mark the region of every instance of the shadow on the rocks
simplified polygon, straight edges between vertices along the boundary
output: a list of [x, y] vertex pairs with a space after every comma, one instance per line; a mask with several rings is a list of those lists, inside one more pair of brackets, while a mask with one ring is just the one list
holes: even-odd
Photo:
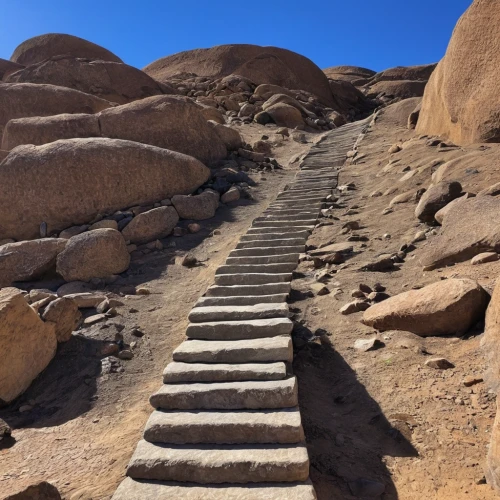
[[[38, 428], [60, 425], [81, 415], [90, 409], [97, 387], [97, 378], [101, 372], [101, 359], [99, 355], [104, 342], [86, 338], [82, 336], [74, 336], [67, 342], [59, 345], [56, 355], [49, 365], [21, 396], [9, 405], [0, 409], [0, 417], [8, 423], [10, 427], [14, 429], [27, 427]], [[24, 412], [18, 410], [26, 405], [31, 406], [31, 410]]]
[[299, 402], [311, 464], [310, 472], [319, 500], [352, 499], [364, 497], [354, 492], [352, 482], [376, 481], [385, 485], [384, 500], [398, 500], [398, 495], [390, 473], [383, 460], [383, 456], [398, 457], [418, 457], [416, 449], [399, 430], [391, 425], [378, 404], [369, 394], [364, 386], [357, 380], [355, 372], [332, 345], [325, 331], [312, 332], [302, 325], [297, 325], [294, 331], [295, 356], [293, 367], [299, 383]]

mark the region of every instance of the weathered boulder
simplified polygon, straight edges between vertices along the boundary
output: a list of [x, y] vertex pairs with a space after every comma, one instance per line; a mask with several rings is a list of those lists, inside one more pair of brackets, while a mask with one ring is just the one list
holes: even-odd
[[345, 81], [349, 82], [353, 84], [359, 80], [365, 80], [369, 79], [374, 76], [376, 72], [372, 70], [366, 68], [353, 66], [341, 65], [343, 66], [336, 66], [327, 68], [323, 70], [326, 76], [330, 79], [340, 81]]
[[210, 120], [208, 123], [213, 129], [228, 151], [235, 151], [242, 147], [243, 147], [243, 140], [241, 136], [238, 131], [232, 128], [218, 123]]
[[[83, 224], [93, 219], [97, 214], [113, 213], [118, 210], [135, 205], [147, 205], [174, 195], [191, 193], [208, 179], [210, 171], [195, 158], [149, 145], [117, 139], [92, 138], [63, 140], [40, 146], [20, 146], [14, 149], [0, 165], [0, 238], [28, 239], [39, 236], [39, 227], [42, 222], [47, 222], [48, 234], [76, 224]], [[30, 203], [26, 203], [26, 193], [30, 193]]]
[[331, 89], [334, 100], [336, 104], [335, 108], [342, 113], [354, 115], [374, 109], [377, 105], [369, 99], [357, 88], [348, 81], [342, 80], [329, 80], [330, 89]]
[[421, 336], [429, 336], [455, 334], [462, 334], [482, 318], [488, 304], [489, 296], [475, 281], [467, 279], [448, 279], [431, 284], [419, 290], [411, 290], [392, 297], [382, 302], [373, 305], [364, 313], [362, 322], [381, 331], [392, 330], [401, 330], [408, 331]]
[[0, 58], [0, 81], [7, 75], [13, 72], [23, 68], [25, 66]]
[[0, 357], [3, 361], [0, 365], [0, 406], [12, 401], [26, 390], [34, 379], [45, 369], [56, 353], [57, 343], [54, 324], [44, 323], [23, 297], [21, 291], [15, 288], [2, 288], [0, 292]]
[[14, 282], [19, 281], [26, 281], [33, 280], [42, 276], [47, 272], [55, 268], [56, 257], [66, 246], [67, 240], [56, 238], [47, 238], [34, 240], [10, 243], [0, 246], [0, 287], [8, 286]]
[[463, 200], [456, 203], [443, 220], [441, 233], [423, 248], [423, 252], [420, 258], [421, 264], [428, 270], [472, 259], [476, 255], [489, 251], [500, 252], [500, 227], [498, 223], [500, 212], [500, 198], [488, 196], [482, 196]]
[[168, 81], [171, 77], [185, 73], [214, 78], [219, 78], [231, 75], [236, 75], [245, 77], [255, 84], [273, 84], [289, 89], [299, 89], [311, 92], [327, 104], [333, 104], [331, 94], [326, 76], [314, 63], [307, 58], [289, 50], [273, 47], [262, 47], [254, 45], [241, 44], [216, 46], [208, 49], [199, 49], [183, 52], [162, 58], [146, 66], [143, 70], [157, 81]]
[[189, 196], [179, 195], [172, 197], [172, 203], [182, 219], [186, 219], [201, 220], [208, 219], [214, 216], [219, 203], [219, 195], [217, 192], [208, 190], [199, 195]]
[[475, 0], [456, 25], [445, 55], [432, 75], [426, 88], [419, 120], [416, 129], [419, 134], [440, 135], [448, 138], [457, 144], [464, 144], [484, 142], [500, 142], [500, 100], [498, 90], [498, 84], [500, 61], [500, 10], [495, 0]]
[[113, 61], [121, 63], [123, 61], [114, 54], [106, 49], [86, 40], [72, 35], [64, 34], [49, 33], [31, 38], [20, 44], [14, 51], [10, 59], [14, 62], [24, 65], [29, 65], [37, 63], [58, 55], [69, 55], [76, 58], [83, 58], [93, 60]]
[[149, 242], [158, 239], [164, 238], [170, 234], [179, 220], [179, 216], [175, 208], [168, 206], [153, 209], [142, 213], [133, 218], [129, 224], [121, 231], [124, 238], [132, 243], [141, 244]]
[[288, 95], [284, 94], [275, 94], [268, 99], [262, 106], [263, 111], [267, 111], [271, 107], [277, 104], [281, 103], [286, 104], [292, 106], [301, 112], [304, 117], [311, 116], [309, 117], [314, 117], [314, 114], [308, 110], [294, 98]]
[[369, 97], [376, 97], [382, 95], [392, 98], [398, 98], [405, 99], [415, 97], [423, 97], [427, 82], [423, 81], [397, 80], [383, 80], [369, 86], [369, 90], [366, 95]]
[[4, 498], [4, 500], [61, 500], [61, 497], [56, 487], [49, 483], [44, 481], [31, 485], [27, 488], [17, 493], [15, 493]]
[[26, 144], [40, 145], [52, 142], [61, 139], [100, 137], [99, 121], [97, 115], [89, 114], [61, 114], [47, 117], [33, 117], [13, 119], [8, 122], [4, 130], [2, 142], [2, 149], [6, 150], [10, 150], [19, 145]]
[[371, 82], [374, 83], [381, 81], [422, 81], [427, 82], [436, 68], [437, 63], [432, 63], [432, 64], [409, 66], [399, 66], [387, 69], [373, 75]]
[[254, 96], [260, 100], [266, 101], [274, 95], [279, 94], [284, 94], [293, 97], [294, 93], [293, 92], [278, 85], [266, 84], [258, 85], [254, 91]]
[[77, 59], [69, 56], [65, 57], [57, 56], [9, 73], [3, 80], [8, 83], [19, 83], [50, 84], [75, 89], [90, 94], [95, 95], [112, 102], [122, 104], [152, 96], [163, 95], [165, 88], [145, 73], [138, 69], [123, 63], [98, 60]]
[[236, 186], [232, 186], [228, 191], [221, 196], [221, 202], [224, 203], [231, 203], [239, 200], [241, 195], [240, 196], [240, 191]]
[[77, 302], [71, 298], [65, 297], [61, 297], [49, 303], [42, 315], [43, 320], [47, 322], [52, 322], [55, 326], [55, 332], [58, 342], [67, 342], [71, 337], [72, 332], [76, 329], [80, 322], [82, 315], [79, 310]]
[[422, 221], [427, 222], [432, 222], [436, 213], [443, 208], [449, 203], [460, 196], [462, 192], [462, 187], [460, 183], [456, 181], [447, 182], [443, 181], [435, 185], [430, 187], [422, 196], [415, 210], [416, 217]]
[[296, 108], [288, 104], [280, 103], [270, 106], [263, 112], [269, 115], [276, 125], [285, 127], [294, 128], [298, 127], [300, 128], [304, 127], [304, 123], [301, 112]]
[[207, 106], [200, 106], [200, 111], [204, 118], [208, 121], [213, 121], [220, 124], [225, 124], [225, 121], [223, 116], [221, 112], [213, 107]]
[[121, 233], [112, 229], [97, 229], [70, 238], [63, 252], [58, 255], [56, 263], [56, 271], [67, 281], [89, 281], [93, 278], [102, 278], [123, 272], [128, 268], [130, 261], [130, 256], [124, 239]]
[[0, 136], [3, 135], [5, 125], [10, 119], [38, 116], [48, 116], [66, 113], [95, 113], [113, 106], [113, 103], [92, 95], [86, 94], [80, 91], [52, 85], [42, 85], [27, 83], [0, 83]]
[[447, 204], [437, 212], [435, 213], [434, 218], [438, 224], [442, 225], [445, 218], [458, 204], [472, 197], [471, 196], [470, 193], [466, 193], [461, 196], [455, 199]]
[[213, 162], [223, 158], [228, 154], [225, 145], [201, 113], [199, 107], [183, 98], [171, 96], [156, 96], [113, 108], [99, 114], [99, 120], [101, 128], [101, 135], [105, 137], [124, 139], [149, 144], [192, 156], [205, 163]]

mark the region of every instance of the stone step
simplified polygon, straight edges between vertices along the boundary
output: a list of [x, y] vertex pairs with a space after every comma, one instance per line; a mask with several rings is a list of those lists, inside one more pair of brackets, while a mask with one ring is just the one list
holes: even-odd
[[276, 337], [225, 341], [207, 340], [187, 340], [180, 344], [173, 352], [173, 360], [188, 363], [260, 363], [282, 361], [288, 362], [292, 360], [293, 356], [293, 348], [290, 336], [278, 336]]
[[299, 259], [300, 255], [299, 253], [290, 253], [292, 254], [287, 254], [267, 256], [241, 257], [228, 257], [226, 260], [226, 265], [249, 265], [264, 264], [287, 263], [293, 263], [297, 264]]
[[246, 241], [267, 240], [289, 238], [301, 238], [305, 240], [309, 237], [310, 233], [308, 230], [299, 231], [291, 232], [280, 232], [280, 227], [275, 229], [276, 232], [270, 233], [248, 233], [240, 238], [240, 241]]
[[182, 412], [157, 410], [152, 413], [145, 427], [144, 438], [147, 442], [179, 445], [190, 444], [290, 444], [303, 442], [304, 438], [300, 414], [298, 408], [275, 410], [227, 411]]
[[202, 484], [219, 483], [286, 482], [304, 481], [308, 479], [309, 465], [307, 450], [303, 444], [281, 445], [169, 445], [153, 444], [142, 439], [138, 444], [127, 469], [127, 475], [135, 479], [142, 479], [201, 483]]
[[226, 274], [216, 275], [214, 280], [216, 285], [222, 286], [243, 285], [257, 285], [271, 283], [290, 282], [292, 279], [292, 273], [250, 273], [248, 274]]
[[286, 318], [290, 317], [290, 312], [286, 302], [279, 304], [272, 304], [261, 303], [253, 305], [235, 306], [237, 305], [225, 306], [203, 306], [192, 309], [188, 316], [189, 322], [194, 323], [229, 321], [239, 321], [274, 318]]
[[286, 302], [287, 294], [284, 293], [278, 294], [255, 296], [210, 297], [201, 297], [193, 307], [222, 306], [244, 306], [267, 303], [268, 304], [273, 304]]
[[282, 380], [203, 383], [177, 384], [163, 384], [159, 390], [150, 397], [150, 403], [155, 409], [176, 410], [225, 410], [290, 408], [298, 405], [298, 392], [296, 378], [290, 377]]
[[[275, 240], [267, 239], [269, 240], [247, 241], [241, 241], [236, 245], [236, 249], [243, 249], [259, 247], [288, 247], [304, 245], [305, 238], [282, 238], [284, 239]], [[276, 223], [277, 225], [280, 223]]]
[[320, 200], [332, 193], [332, 188], [316, 188], [318, 189], [310, 188], [303, 188], [305, 189], [289, 190], [285, 191], [278, 194], [276, 200], [278, 201], [284, 199], [307, 199], [314, 198]]
[[308, 215], [315, 216], [319, 213], [319, 210], [297, 209], [270, 209], [272, 210], [267, 210], [262, 213], [262, 216], [277, 215], [287, 215], [304, 214]]
[[111, 500], [279, 500], [283, 499], [290, 500], [317, 500], [313, 486], [310, 482], [294, 483], [261, 483], [236, 485], [232, 484], [208, 485], [201, 485], [193, 483], [183, 483], [135, 480], [127, 477], [120, 485]]
[[268, 208], [282, 208], [286, 207], [299, 208], [311, 210], [315, 209], [319, 209], [323, 207], [325, 202], [321, 200], [291, 200], [282, 199], [274, 201], [272, 204], [270, 204]]
[[164, 383], [217, 382], [251, 381], [254, 380], [278, 380], [286, 378], [286, 366], [284, 362], [266, 363], [259, 364], [255, 363], [233, 364], [227, 364], [219, 363], [215, 364], [172, 362], [168, 364], [163, 373], [163, 377]]
[[268, 221], [284, 221], [288, 222], [299, 221], [312, 221], [313, 224], [316, 219], [318, 214], [310, 215], [312, 214], [296, 214], [292, 215], [266, 215], [255, 218], [253, 222]]
[[236, 249], [232, 251], [229, 255], [229, 257], [257, 256], [265, 256], [282, 255], [292, 253], [305, 253], [305, 244], [298, 245], [296, 244], [292, 246], [273, 246], [263, 245], [259, 247], [254, 247], [254, 246], [247, 248]]
[[187, 337], [191, 339], [202, 340], [231, 340], [260, 339], [274, 337], [284, 335], [290, 335], [293, 328], [293, 322], [287, 317], [280, 318], [258, 319], [250, 319], [239, 321], [224, 321], [197, 323], [190, 323], [187, 328], [186, 333]]
[[228, 274], [257, 273], [261, 274], [264, 273], [290, 273], [297, 267], [297, 261], [292, 263], [281, 263], [259, 264], [233, 265], [221, 265], [216, 271], [216, 275]]
[[315, 219], [299, 220], [295, 219], [290, 221], [286, 220], [263, 220], [261, 221], [257, 220], [252, 223], [252, 227], [277, 227], [293, 225], [296, 226], [302, 226], [313, 230], [314, 225], [316, 222], [317, 218], [313, 218]]
[[249, 228], [246, 234], [247, 235], [264, 234], [268, 234], [281, 233], [285, 235], [290, 233], [301, 232], [307, 232], [309, 237], [311, 230], [302, 226], [286, 226], [284, 227], [267, 227]]
[[259, 285], [229, 286], [218, 286], [214, 285], [208, 288], [206, 292], [206, 296], [213, 297], [227, 297], [242, 296], [265, 295], [271, 295], [284, 293], [288, 295], [291, 289], [291, 284], [287, 282], [283, 283], [271, 283]]

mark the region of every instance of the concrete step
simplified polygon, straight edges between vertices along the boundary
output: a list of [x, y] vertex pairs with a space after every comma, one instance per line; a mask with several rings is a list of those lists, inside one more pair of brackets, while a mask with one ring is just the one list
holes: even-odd
[[252, 273], [250, 274], [226, 274], [216, 275], [214, 280], [216, 285], [224, 286], [241, 285], [257, 285], [269, 283], [291, 282], [292, 278], [292, 273]]
[[287, 282], [282, 283], [273, 283], [258, 285], [230, 286], [218, 286], [214, 285], [208, 288], [206, 292], [206, 296], [211, 297], [227, 297], [242, 296], [265, 295], [281, 294], [284, 293], [288, 295], [291, 289], [291, 284]]
[[180, 344], [173, 352], [173, 360], [176, 361], [190, 363], [260, 363], [281, 361], [290, 362], [293, 358], [293, 348], [290, 336], [278, 336], [277, 337], [224, 341], [204, 340], [187, 340]]
[[284, 208], [286, 209], [269, 209], [263, 212], [261, 216], [288, 215], [295, 215], [295, 214], [315, 216], [319, 213], [319, 210], [299, 209], [290, 209]]
[[297, 230], [293, 232], [281, 232], [280, 228], [276, 228], [274, 233], [258, 233], [250, 232], [240, 238], [240, 241], [248, 241], [267, 240], [289, 238], [300, 238], [306, 241], [310, 234], [310, 231], [306, 230]]
[[304, 438], [299, 408], [277, 410], [229, 411], [214, 411], [192, 412], [165, 411], [157, 410], [152, 413], [146, 425], [143, 438], [150, 443], [176, 444], [178, 445], [187, 444], [291, 444], [303, 442]]
[[280, 318], [260, 319], [251, 319], [239, 321], [224, 321], [197, 323], [190, 323], [187, 328], [186, 332], [187, 338], [198, 340], [236, 340], [269, 338], [284, 335], [290, 335], [293, 328], [293, 322], [287, 317]]
[[229, 255], [229, 257], [257, 256], [265, 256], [282, 255], [292, 253], [305, 253], [305, 244], [297, 244], [290, 246], [269, 246], [264, 244], [259, 247], [252, 247], [236, 249], [232, 251]]
[[309, 461], [306, 447], [300, 444], [284, 445], [167, 445], [153, 444], [141, 439], [127, 468], [127, 476], [137, 479], [162, 480], [168, 481], [193, 482], [204, 484], [217, 483], [280, 482], [304, 481], [308, 479], [309, 469]]
[[285, 303], [273, 304], [261, 303], [253, 305], [235, 306], [237, 305], [223, 306], [210, 306], [196, 307], [192, 309], [188, 316], [189, 321], [193, 323], [236, 321], [236, 322], [248, 320], [266, 319], [273, 318], [286, 318], [290, 317], [290, 312], [287, 304]]
[[221, 297], [201, 297], [196, 303], [194, 307], [223, 306], [245, 306], [259, 304], [274, 304], [286, 302], [287, 294], [284, 293], [278, 294], [255, 296], [243, 296]]
[[248, 265], [265, 264], [288, 263], [293, 263], [297, 264], [299, 259], [300, 255], [299, 253], [293, 253], [291, 254], [286, 254], [270, 256], [239, 257], [228, 257], [226, 260], [226, 265]]
[[317, 500], [313, 486], [310, 482], [294, 483], [262, 483], [234, 485], [236, 484], [202, 485], [191, 483], [183, 483], [135, 480], [127, 477], [120, 485], [111, 500], [276, 500], [280, 499], [293, 500]]
[[296, 231], [303, 232], [307, 232], [310, 236], [311, 230], [302, 226], [285, 226], [283, 227], [267, 227], [249, 228], [246, 235], [263, 234], [267, 234], [282, 233], [284, 234], [298, 232]]
[[284, 362], [266, 363], [259, 364], [255, 363], [233, 364], [227, 364], [219, 363], [215, 364], [195, 363], [172, 362], [168, 364], [163, 373], [163, 377], [164, 383], [215, 382], [226, 382], [260, 380], [278, 380], [286, 378], [286, 366]]
[[265, 215], [255, 218], [253, 222], [268, 221], [284, 221], [288, 222], [299, 221], [312, 221], [313, 224], [317, 217], [318, 213], [312, 214], [307, 213], [305, 214], [281, 215]]
[[313, 229], [316, 222], [317, 218], [312, 219], [302, 220], [296, 220], [296, 219], [288, 221], [289, 220], [256, 220], [252, 223], [252, 227], [279, 227], [292, 225], [295, 226], [299, 226], [311, 229]]
[[263, 274], [275, 273], [279, 274], [284, 273], [291, 273], [297, 266], [297, 262], [292, 262], [290, 263], [278, 263], [256, 264], [234, 264], [236, 265], [228, 264], [220, 266], [216, 271], [216, 275], [229, 274]]
[[[259, 247], [286, 247], [299, 246], [304, 245], [305, 238], [282, 238], [284, 239], [275, 240], [267, 239], [269, 240], [247, 241], [241, 241], [236, 245], [236, 249], [243, 249]], [[276, 223], [277, 226], [282, 223]]]
[[295, 377], [290, 377], [282, 380], [203, 383], [177, 384], [163, 384], [159, 390], [150, 397], [150, 403], [155, 409], [176, 410], [228, 410], [251, 409], [270, 409], [295, 407], [298, 403], [297, 384]]

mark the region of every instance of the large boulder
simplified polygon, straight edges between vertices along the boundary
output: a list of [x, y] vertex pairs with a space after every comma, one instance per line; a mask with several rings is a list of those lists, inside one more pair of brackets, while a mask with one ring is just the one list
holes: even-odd
[[380, 331], [393, 330], [399, 330], [408, 331], [421, 336], [427, 336], [457, 334], [462, 334], [482, 318], [488, 304], [489, 296], [475, 281], [467, 279], [448, 279], [431, 284], [419, 290], [411, 290], [395, 296], [372, 306], [365, 311], [362, 322]]
[[116, 55], [106, 49], [88, 41], [72, 35], [64, 34], [49, 33], [31, 38], [20, 44], [14, 51], [10, 59], [14, 62], [24, 65], [29, 65], [41, 62], [54, 56], [63, 55], [69, 55], [76, 58], [83, 58], [93, 60], [98, 60], [118, 62], [123, 62]]
[[283, 127], [294, 128], [298, 127], [299, 129], [304, 127], [304, 123], [301, 112], [295, 107], [288, 104], [282, 103], [277, 103], [279, 104], [274, 104], [266, 109], [263, 113], [267, 113], [275, 124]]
[[66, 113], [96, 113], [114, 105], [108, 101], [76, 90], [50, 85], [42, 85], [26, 83], [17, 84], [0, 83], [0, 136], [3, 135], [5, 125], [10, 119], [38, 116], [48, 116]]
[[102, 278], [124, 272], [129, 267], [130, 257], [125, 240], [119, 231], [112, 229], [98, 229], [71, 237], [62, 253], [58, 254], [56, 268], [58, 273], [67, 281], [89, 281], [93, 278]]
[[370, 86], [366, 96], [370, 97], [385, 96], [393, 99], [397, 98], [406, 99], [414, 97], [423, 97], [427, 82], [423, 81], [397, 80], [383, 80]]
[[6, 150], [10, 150], [19, 145], [26, 144], [40, 145], [52, 142], [61, 139], [99, 137], [100, 133], [99, 121], [97, 115], [87, 114], [61, 114], [53, 116], [21, 118], [10, 120], [5, 127], [1, 144], [2, 149]]
[[243, 147], [244, 142], [239, 132], [233, 128], [210, 120], [208, 123], [210, 127], [214, 130], [219, 138], [225, 146], [228, 151], [235, 151]]
[[484, 142], [500, 142], [500, 96], [498, 90], [500, 59], [500, 11], [496, 0], [475, 0], [456, 25], [445, 55], [432, 75], [426, 88], [419, 120], [416, 130], [419, 134], [438, 135], [446, 137], [458, 144], [464, 144]]
[[243, 44], [217, 46], [207, 49], [199, 49], [183, 52], [162, 58], [146, 66], [143, 70], [152, 77], [160, 82], [167, 81], [172, 77], [187, 73], [212, 78], [220, 78], [230, 75], [239, 75], [247, 78], [257, 85], [268, 83], [291, 89], [305, 90], [314, 94], [326, 104], [333, 104], [332, 98], [327, 79], [324, 73], [308, 58], [288, 50], [274, 47], [265, 47]]
[[10, 403], [27, 389], [33, 380], [45, 369], [56, 353], [57, 343], [54, 324], [43, 322], [35, 311], [28, 304], [20, 290], [13, 288], [2, 288], [0, 292], [0, 357], [2, 361], [0, 365], [0, 406]]
[[33, 484], [19, 492], [12, 494], [4, 498], [3, 500], [61, 500], [61, 497], [56, 487], [45, 481]]
[[342, 65], [344, 66], [336, 66], [327, 68], [323, 70], [325, 74], [329, 79], [341, 81], [346, 81], [353, 84], [360, 80], [364, 81], [374, 76], [376, 72], [367, 68], [352, 66]]
[[271, 107], [277, 104], [283, 103], [295, 107], [304, 116], [315, 117], [314, 113], [310, 112], [301, 104], [294, 98], [288, 95], [284, 94], [276, 94], [271, 96], [267, 101], [263, 103], [262, 108], [265, 112]]
[[442, 229], [440, 234], [424, 247], [420, 260], [421, 264], [428, 270], [468, 260], [481, 253], [491, 251], [500, 252], [500, 226], [498, 222], [500, 215], [500, 198], [488, 196], [482, 196], [463, 200], [455, 204], [442, 221]]
[[371, 84], [382, 81], [422, 81], [427, 82], [431, 76], [437, 65], [437, 63], [405, 67], [401, 66], [394, 67], [375, 74], [370, 81]]
[[330, 89], [331, 89], [334, 100], [336, 104], [335, 108], [342, 113], [354, 115], [374, 109], [377, 105], [369, 99], [357, 88], [348, 81], [340, 80], [329, 80]]
[[102, 136], [107, 137], [125, 139], [152, 145], [190, 155], [205, 163], [209, 163], [222, 159], [228, 154], [224, 144], [202, 114], [198, 106], [183, 98], [170, 96], [156, 96], [113, 108], [99, 114], [99, 119]]
[[47, 322], [52, 322], [55, 326], [55, 332], [58, 342], [67, 342], [71, 337], [72, 332], [76, 329], [80, 322], [82, 315], [79, 310], [77, 303], [74, 299], [66, 297], [61, 297], [49, 303], [45, 309], [42, 316], [43, 320]]
[[55, 269], [56, 256], [66, 247], [67, 240], [56, 238], [46, 238], [34, 240], [10, 243], [0, 246], [0, 287], [8, 286], [17, 281], [28, 281], [36, 279], [42, 276], [47, 272]]
[[184, 219], [203, 220], [211, 218], [214, 216], [219, 204], [219, 195], [217, 192], [207, 190], [199, 195], [193, 196], [186, 196], [180, 195], [174, 196], [171, 200], [180, 217]]
[[132, 243], [143, 244], [158, 239], [167, 237], [173, 230], [179, 220], [179, 216], [175, 208], [168, 206], [164, 206], [147, 211], [140, 214], [133, 218], [127, 226], [121, 231], [124, 238]]
[[124, 208], [136, 205], [147, 205], [178, 194], [190, 194], [208, 179], [210, 172], [201, 162], [189, 156], [153, 146], [124, 140], [100, 138], [62, 140], [40, 146], [24, 145], [13, 149], [0, 165], [0, 238], [28, 239], [38, 237], [41, 222], [47, 223], [48, 234], [75, 225], [87, 223], [100, 214], [108, 214]]
[[443, 181], [430, 187], [422, 196], [415, 210], [416, 217], [422, 221], [427, 222], [432, 222], [436, 213], [443, 208], [449, 203], [460, 196], [462, 192], [462, 187], [460, 183], [456, 181], [446, 182], [448, 181]]
[[158, 83], [145, 73], [138, 69], [123, 63], [98, 60], [76, 59], [72, 57], [66, 57], [58, 56], [9, 73], [3, 80], [8, 83], [23, 83], [50, 84], [79, 90], [86, 93], [95, 95], [110, 101], [121, 104], [151, 96], [163, 94], [164, 88]]

